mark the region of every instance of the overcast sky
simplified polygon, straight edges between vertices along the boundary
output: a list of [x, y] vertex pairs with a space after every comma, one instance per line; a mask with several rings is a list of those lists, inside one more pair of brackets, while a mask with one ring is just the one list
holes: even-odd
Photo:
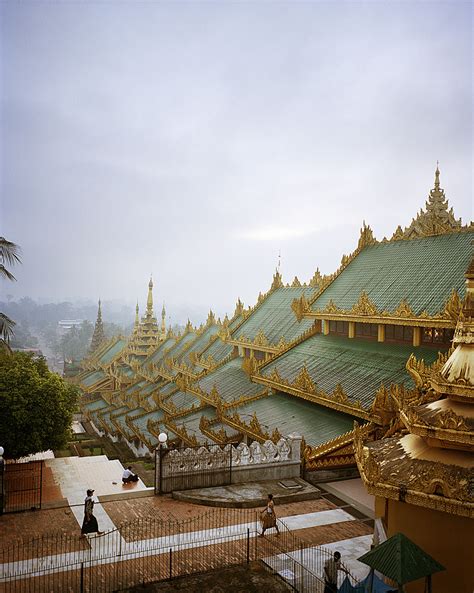
[[232, 311], [237, 297], [253, 305], [260, 290], [268, 290], [280, 249], [283, 280], [308, 280], [318, 266], [324, 274], [336, 270], [342, 255], [355, 249], [363, 219], [371, 225], [377, 238], [392, 234], [398, 224], [407, 226], [427, 197], [439, 158], [442, 184], [451, 205], [464, 222], [472, 218], [472, 6], [470, 2], [78, 2], [36, 2], [1, 3], [1, 234], [23, 247], [23, 265], [15, 270], [18, 283], [0, 286], [3, 293], [60, 299], [69, 297], [137, 300], [144, 306], [150, 271], [155, 279], [155, 301], [165, 300], [170, 315], [186, 307], [194, 313], [211, 307], [219, 314]]

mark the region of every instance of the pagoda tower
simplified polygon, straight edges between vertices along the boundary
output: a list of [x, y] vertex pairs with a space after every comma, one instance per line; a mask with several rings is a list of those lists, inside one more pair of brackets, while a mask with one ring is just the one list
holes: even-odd
[[163, 301], [162, 313], [161, 314], [162, 319], [161, 324], [161, 333], [160, 338], [163, 342], [165, 340], [167, 335], [166, 326], [166, 320], [165, 322], [166, 314], [165, 305]]
[[[442, 592], [471, 593], [473, 584], [472, 573], [472, 539], [474, 532], [474, 257], [466, 273], [466, 296], [458, 319], [450, 356], [444, 364], [440, 364], [430, 375], [427, 392], [395, 402], [399, 405], [399, 418], [403, 427], [402, 435], [363, 444], [359, 429], [355, 444], [356, 456], [361, 476], [369, 493], [376, 495], [376, 517], [388, 537], [400, 531], [444, 565], [447, 570], [433, 576], [433, 590]], [[414, 583], [406, 588], [408, 593], [423, 591], [421, 584]]]
[[98, 310], [97, 317], [89, 351], [91, 353], [95, 352], [101, 344], [105, 341], [105, 337], [102, 319], [101, 310], [101, 302], [99, 298], [98, 305]]

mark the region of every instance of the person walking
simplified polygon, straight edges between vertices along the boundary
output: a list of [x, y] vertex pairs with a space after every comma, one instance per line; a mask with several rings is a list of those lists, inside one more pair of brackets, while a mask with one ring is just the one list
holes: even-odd
[[85, 537], [85, 535], [91, 533], [95, 533], [102, 534], [103, 532], [99, 531], [98, 524], [97, 520], [93, 513], [94, 505], [93, 495], [94, 491], [93, 489], [88, 489], [87, 494], [84, 505], [84, 518], [81, 530], [81, 537]]
[[337, 593], [337, 574], [339, 570], [343, 572], [348, 575], [349, 573], [341, 564], [341, 553], [335, 550], [333, 558], [329, 558], [325, 563], [324, 568], [324, 572], [325, 584], [324, 593]]
[[258, 537], [263, 537], [267, 529], [271, 528], [275, 528], [279, 537], [280, 533], [277, 523], [277, 519], [274, 508], [273, 495], [268, 493], [268, 498], [266, 508], [261, 512], [261, 516], [262, 532]]

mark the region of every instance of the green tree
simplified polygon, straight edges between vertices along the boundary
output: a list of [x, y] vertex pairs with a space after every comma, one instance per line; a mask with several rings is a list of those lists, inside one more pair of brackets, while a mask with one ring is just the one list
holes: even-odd
[[[4, 278], [12, 281], [16, 280], [13, 274], [9, 270], [6, 265], [11, 266], [21, 262], [19, 254], [21, 249], [15, 244], [7, 240], [4, 237], [0, 237], [0, 278]], [[13, 328], [16, 323], [4, 313], [0, 312], [0, 349], [2, 345], [8, 347], [9, 340], [13, 333]]]
[[6, 457], [15, 458], [50, 449], [57, 449], [63, 446], [69, 437], [72, 417], [77, 405], [78, 392], [76, 387], [67, 383], [58, 375], [49, 371], [46, 361], [43, 357], [35, 357], [29, 353], [17, 352], [10, 353], [3, 351], [0, 356], [0, 445], [4, 447]]

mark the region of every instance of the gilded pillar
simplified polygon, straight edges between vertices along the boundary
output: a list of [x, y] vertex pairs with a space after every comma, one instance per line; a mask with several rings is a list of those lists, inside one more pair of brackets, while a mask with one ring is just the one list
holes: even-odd
[[385, 325], [383, 324], [379, 324], [378, 327], [378, 339], [377, 337], [378, 342], [384, 342], [385, 340]]
[[329, 333], [329, 320], [323, 320], [322, 325], [323, 323], [323, 335], [328, 335]]
[[420, 327], [414, 327], [413, 330], [413, 346], [415, 347], [420, 346], [421, 342], [421, 334], [422, 328]]
[[348, 337], [350, 338], [354, 338], [355, 336], [355, 322], [350, 321], [348, 325]]

